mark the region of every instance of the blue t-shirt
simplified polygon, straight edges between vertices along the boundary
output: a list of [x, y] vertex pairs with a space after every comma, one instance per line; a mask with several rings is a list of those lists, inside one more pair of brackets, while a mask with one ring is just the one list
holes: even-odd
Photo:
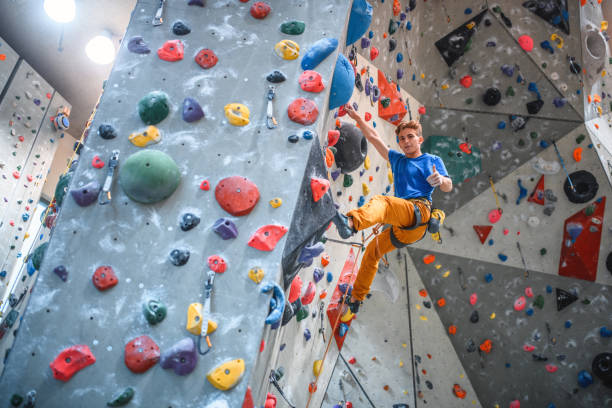
[[394, 179], [396, 197], [405, 199], [421, 197], [427, 197], [431, 202], [431, 195], [434, 189], [426, 180], [433, 172], [432, 166], [435, 165], [437, 171], [440, 175], [448, 177], [447, 171], [441, 158], [435, 155], [425, 153], [416, 158], [408, 158], [402, 153], [391, 149], [388, 154]]

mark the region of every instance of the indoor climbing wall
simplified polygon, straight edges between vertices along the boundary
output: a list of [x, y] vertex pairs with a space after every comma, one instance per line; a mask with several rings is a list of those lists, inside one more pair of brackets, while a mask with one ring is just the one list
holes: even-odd
[[[252, 377], [257, 355], [268, 347], [261, 340], [266, 322], [279, 325], [285, 303], [280, 266], [284, 245], [292, 239], [294, 211], [305, 195], [308, 208], [333, 208], [330, 193], [325, 194], [325, 171], [312, 173], [325, 164], [315, 137], [323, 132], [333, 73], [342, 71], [342, 59], [337, 66], [338, 44], [343, 44], [350, 1], [332, 1], [316, 8], [305, 0], [266, 4], [251, 1], [167, 1], [161, 26], [152, 25], [159, 2], [138, 2], [68, 189], [17, 341], [10, 354], [0, 387], [0, 396], [25, 395], [32, 390], [49, 406], [71, 404], [85, 396], [100, 404], [125, 402], [134, 390], [132, 406], [235, 407], [250, 397], [260, 406], [266, 398], [257, 387], [247, 393], [247, 385], [261, 381]], [[318, 71], [325, 88], [308, 76], [302, 85], [299, 79], [305, 69]], [[102, 188], [108, 173], [114, 176], [108, 195]], [[208, 323], [209, 336], [200, 336], [202, 320]], [[318, 161], [307, 167], [311, 152], [319, 152]], [[311, 187], [310, 178], [316, 175], [322, 190]], [[112, 171], [114, 150], [119, 152], [117, 170]], [[301, 192], [301, 180], [308, 180], [308, 191]], [[197, 352], [199, 338], [202, 352], [212, 347], [204, 357]], [[51, 337], [49, 327], [62, 327]], [[332, 214], [317, 229], [325, 228]], [[169, 391], [159, 395], [160, 386]]]
[[18, 54], [2, 39], [0, 39], [0, 89], [4, 89], [10, 77], [19, 58]]

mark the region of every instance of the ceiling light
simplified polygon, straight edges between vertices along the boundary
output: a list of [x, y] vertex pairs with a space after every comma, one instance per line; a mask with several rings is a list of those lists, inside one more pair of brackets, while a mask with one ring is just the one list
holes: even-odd
[[51, 19], [61, 23], [65, 23], [69, 22], [73, 20], [75, 16], [75, 4], [74, 0], [44, 0], [44, 9]]
[[87, 44], [85, 48], [86, 53], [89, 58], [95, 63], [104, 65], [110, 63], [114, 60], [116, 51], [112, 41], [109, 37], [103, 35], [99, 35], [91, 39]]

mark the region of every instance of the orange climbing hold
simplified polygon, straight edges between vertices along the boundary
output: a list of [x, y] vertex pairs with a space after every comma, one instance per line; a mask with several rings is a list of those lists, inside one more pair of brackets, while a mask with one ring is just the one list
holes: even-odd
[[326, 156], [325, 160], [326, 162], [326, 166], [329, 168], [331, 168], [335, 160], [335, 158], [333, 153], [328, 147], [326, 150]]
[[576, 162], [580, 162], [582, 158], [582, 147], [576, 147], [573, 152], [573, 157]]
[[378, 116], [388, 121], [395, 125], [397, 125], [403, 119], [407, 112], [405, 101], [404, 102], [396, 84], [391, 81], [387, 81], [385, 74], [380, 70], [378, 70], [378, 85], [381, 95], [381, 99], [386, 98], [390, 98], [390, 103], [386, 108], [381, 104], [378, 105]]
[[446, 304], [446, 302], [444, 298], [439, 298], [441, 299], [438, 299], [437, 303], [438, 307], [444, 307]]
[[317, 387], [316, 383], [312, 382], [311, 382], [308, 387], [309, 393], [313, 394], [314, 393], [316, 392], [317, 388]]
[[320, 178], [312, 177], [310, 185], [311, 185], [312, 194], [314, 202], [318, 202], [323, 196], [329, 190], [330, 184], [329, 180]]
[[419, 295], [422, 297], [427, 297], [427, 291], [425, 289], [421, 289], [419, 292]]
[[491, 350], [492, 348], [492, 344], [491, 340], [487, 339], [479, 346], [480, 350], [488, 354]]
[[464, 399], [466, 396], [467, 392], [458, 385], [459, 384], [454, 384], [453, 388], [453, 392], [454, 394], [457, 398]]
[[431, 254], [427, 254], [429, 255], [424, 256], [423, 260], [424, 264], [430, 264], [434, 262], [435, 260], [435, 255]]
[[324, 253], [321, 256], [321, 264], [324, 268], [325, 267], [330, 263], [330, 258], [328, 254]]
[[457, 327], [455, 325], [451, 325], [450, 327], [449, 325], [448, 331], [450, 335], [455, 335], [457, 331]]
[[394, 0], [393, 5], [393, 14], [394, 16], [398, 16], [400, 14], [401, 10], [401, 4], [399, 0]]

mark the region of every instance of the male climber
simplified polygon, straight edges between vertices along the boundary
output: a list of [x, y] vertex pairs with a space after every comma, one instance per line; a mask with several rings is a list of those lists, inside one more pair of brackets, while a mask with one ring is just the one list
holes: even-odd
[[349, 117], [354, 120], [367, 139], [381, 156], [390, 163], [395, 185], [395, 197], [376, 195], [360, 208], [351, 210], [345, 215], [338, 212], [333, 220], [341, 237], [346, 240], [356, 232], [381, 223], [391, 225], [373, 239], [367, 246], [352, 291], [352, 296], [346, 303], [352, 313], [357, 313], [359, 306], [368, 293], [378, 268], [378, 264], [383, 255], [396, 248], [400, 248], [419, 240], [426, 234], [427, 226], [431, 213], [431, 196], [434, 188], [438, 187], [445, 192], [450, 192], [453, 187], [441, 157], [421, 152], [421, 146], [423, 142], [422, 129], [419, 121], [411, 120], [407, 122], [402, 121], [395, 129], [396, 138], [401, 151], [392, 150], [387, 147], [374, 128], [358, 115], [348, 103], [345, 108]]

